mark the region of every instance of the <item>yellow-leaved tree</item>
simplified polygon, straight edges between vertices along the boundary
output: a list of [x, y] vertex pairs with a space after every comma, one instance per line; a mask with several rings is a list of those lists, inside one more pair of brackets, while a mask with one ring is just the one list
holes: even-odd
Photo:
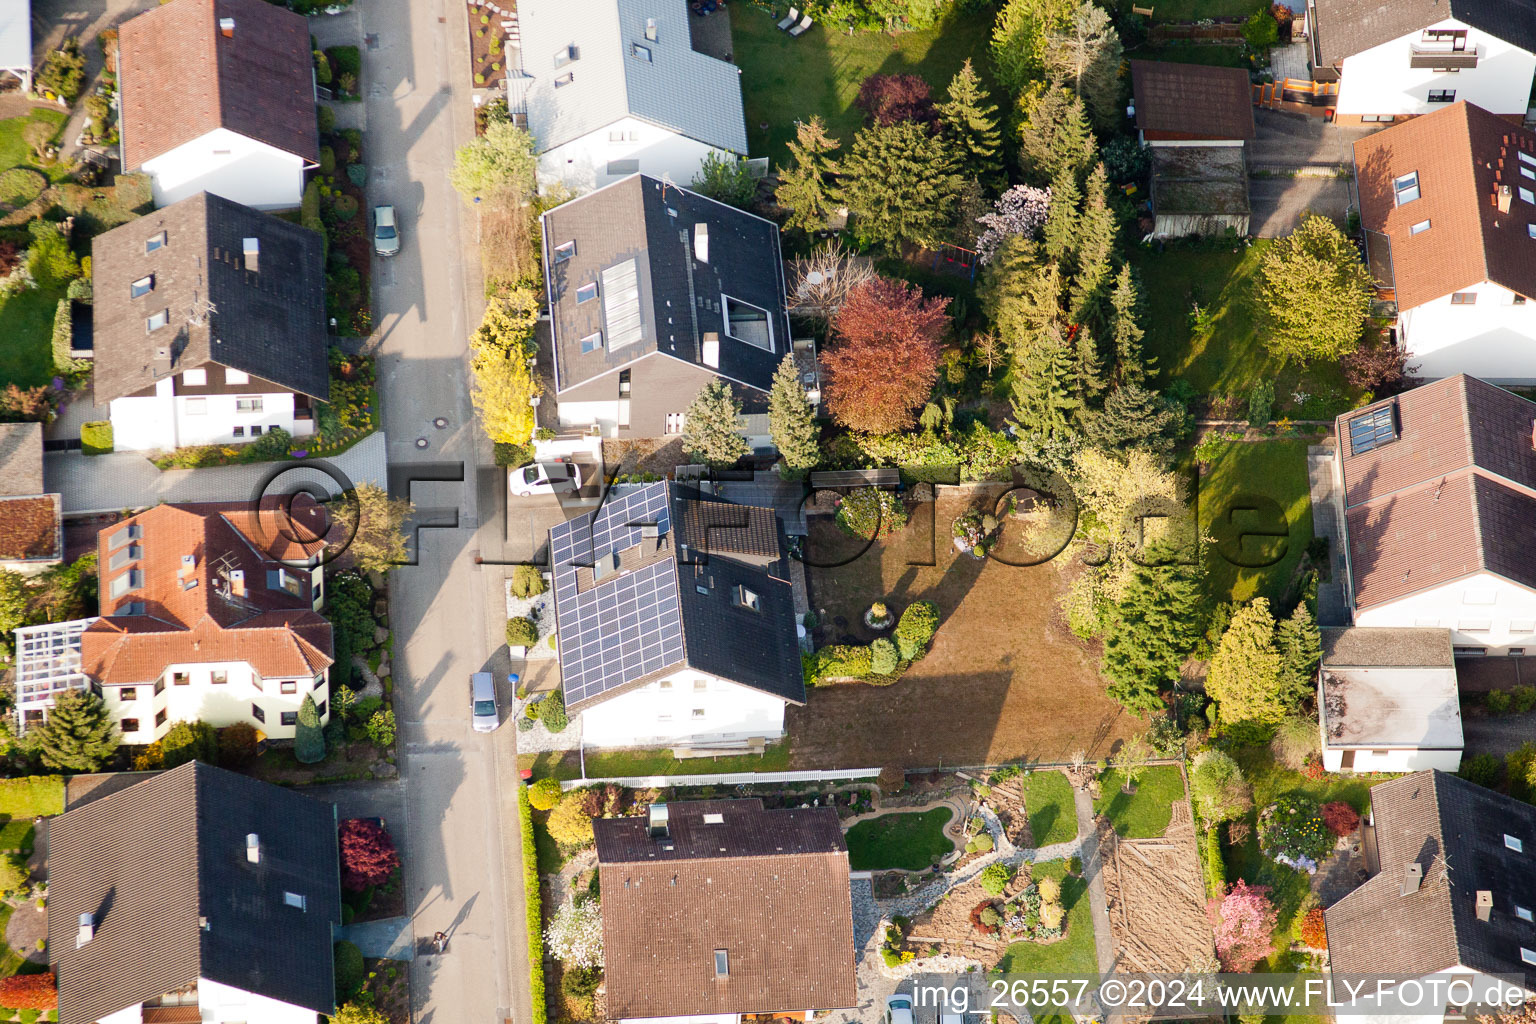
[[531, 288], [514, 288], [507, 296], [492, 300], [487, 307], [481, 323], [471, 338], [472, 399], [487, 434], [493, 442], [528, 446], [535, 428], [535, 409], [529, 400], [542, 393], [542, 387], [529, 362], [536, 352], [532, 337], [538, 314], [538, 297]]

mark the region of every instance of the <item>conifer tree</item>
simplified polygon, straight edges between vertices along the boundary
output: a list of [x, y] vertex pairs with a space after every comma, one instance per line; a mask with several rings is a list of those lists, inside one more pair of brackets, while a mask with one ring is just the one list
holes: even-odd
[[784, 460], [785, 468], [789, 475], [796, 478], [815, 466], [820, 459], [819, 432], [797, 370], [793, 354], [787, 354], [775, 372], [769, 396], [769, 425], [772, 439]]
[[1107, 204], [1108, 181], [1104, 166], [1100, 162], [1088, 176], [1082, 213], [1078, 219], [1075, 239], [1076, 269], [1070, 297], [1073, 322], [1102, 326], [1105, 318], [1104, 304], [1111, 277], [1111, 258], [1117, 239], [1117, 228], [1114, 214]]
[[1064, 268], [1071, 264], [1078, 240], [1081, 194], [1074, 173], [1062, 172], [1051, 183], [1051, 202], [1043, 232], [1045, 254]]
[[320, 762], [325, 757], [325, 742], [318, 709], [311, 693], [306, 693], [298, 711], [294, 741], [294, 755], [296, 760], [303, 764], [310, 764]]
[[794, 164], [779, 169], [779, 185], [774, 196], [779, 205], [790, 211], [786, 226], [809, 232], [824, 228], [833, 208], [827, 181], [828, 175], [837, 169], [831, 156], [839, 147], [839, 141], [827, 134], [825, 125], [819, 115], [798, 124], [796, 140], [787, 144]]
[[738, 431], [738, 419], [742, 406], [726, 382], [717, 379], [704, 386], [688, 408], [681, 437], [683, 449], [690, 457], [699, 459], [710, 466], [725, 467], [732, 465], [751, 451], [746, 441]]
[[1073, 343], [1075, 362], [1075, 379], [1077, 392], [1085, 407], [1088, 401], [1102, 393], [1105, 386], [1103, 378], [1102, 363], [1092, 331], [1087, 324], [1077, 324], [1075, 328]]
[[1321, 657], [1321, 641], [1319, 629], [1306, 603], [1298, 604], [1290, 617], [1277, 623], [1276, 640], [1282, 659], [1281, 674], [1284, 698], [1297, 706], [1314, 690], [1316, 673]]
[[894, 249], [906, 241], [930, 247], [946, 239], [962, 182], [946, 140], [914, 122], [902, 121], [889, 125], [872, 125], [858, 132], [848, 156], [842, 161], [842, 175], [834, 194], [854, 213], [858, 234]]
[[1145, 449], [1165, 459], [1170, 455], [1173, 447], [1184, 432], [1185, 418], [1181, 410], [1163, 396], [1135, 382], [1123, 381], [1110, 391], [1101, 410], [1089, 418], [1084, 428], [1084, 437], [1088, 444], [1111, 451], [1133, 447]]
[[1011, 399], [1015, 422], [1022, 431], [1050, 438], [1069, 434], [1073, 416], [1081, 405], [1071, 386], [1075, 370], [1073, 354], [1057, 326], [1053, 324], [1033, 339], [1032, 344], [1015, 358]]
[[1076, 180], [1096, 158], [1097, 144], [1088, 122], [1082, 100], [1069, 90], [1055, 87], [1044, 87], [1020, 99], [1020, 107], [1024, 116], [1019, 127], [1019, 159], [1028, 184], [1040, 185], [1052, 183], [1062, 174], [1069, 174]]
[[1117, 378], [1123, 384], [1143, 384], [1156, 371], [1156, 359], [1145, 355], [1142, 348], [1144, 332], [1139, 324], [1138, 311], [1139, 294], [1129, 264], [1121, 266], [1110, 300], [1113, 322], [1112, 326]]
[[100, 770], [114, 756], [119, 744], [119, 736], [102, 700], [91, 691], [70, 689], [57, 694], [45, 722], [37, 731], [37, 747], [40, 758], [46, 766], [66, 772], [92, 772]]
[[968, 58], [950, 83], [946, 100], [937, 107], [941, 123], [964, 170], [984, 185], [993, 186], [1000, 180], [1002, 169], [997, 111]]

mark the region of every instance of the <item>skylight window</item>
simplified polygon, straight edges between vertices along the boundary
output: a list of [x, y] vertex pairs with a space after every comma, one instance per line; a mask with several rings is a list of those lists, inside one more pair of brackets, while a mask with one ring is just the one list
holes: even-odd
[[154, 287], [154, 276], [150, 275], [132, 282], [130, 292], [130, 298], [136, 298], [141, 297], [153, 291]]
[[733, 589], [732, 600], [733, 605], [755, 611], [760, 611], [760, 602], [758, 594], [742, 585], [738, 585]]
[[1518, 838], [1506, 833], [1503, 837], [1505, 847], [1515, 852], [1519, 853], [1523, 852], [1523, 842]]
[[632, 48], [631, 52], [633, 57], [644, 62], [652, 62], [652, 53], [651, 48], [637, 44], [632, 44]]
[[557, 245], [554, 250], [553, 262], [557, 264], [565, 262], [569, 260], [575, 255], [576, 249], [576, 242], [572, 240]]
[[1396, 440], [1395, 424], [1392, 405], [1387, 405], [1354, 418], [1348, 422], [1351, 447], [1351, 454], [1359, 455], [1370, 451]]
[[1536, 193], [1529, 188], [1523, 187], [1518, 187], [1518, 193], [1521, 199], [1528, 203], [1536, 204]]
[[1521, 946], [1521, 958], [1526, 963], [1536, 965], [1536, 952]]
[[[728, 951], [724, 949], [718, 949], [714, 951], [714, 965], [716, 978], [725, 978], [729, 976]], [[1522, 950], [1523, 953], [1527, 952]]]
[[1533, 922], [1536, 918], [1533, 918], [1533, 914], [1530, 909], [1522, 906], [1516, 905], [1514, 909], [1516, 917], [1521, 920], [1527, 922]]
[[285, 905], [302, 910], [306, 909], [307, 900], [303, 894], [294, 893], [290, 891], [285, 891], [284, 896], [284, 901]]
[[146, 319], [146, 327], [147, 333], [152, 332], [165, 327], [168, 323], [168, 310], [163, 310], [153, 314]]
[[165, 231], [161, 231], [147, 239], [145, 248], [146, 254], [153, 252], [163, 247], [167, 244], [167, 235]]
[[1532, 223], [1527, 225], [1528, 236], [1536, 240], [1536, 223]]
[[578, 304], [587, 302], [596, 298], [598, 294], [598, 284], [593, 282], [579, 286], [576, 292], [576, 300]]
[[1536, 167], [1536, 156], [1522, 150], [1517, 153], [1519, 161], [1523, 164]]
[[1430, 229], [1431, 225], [1431, 220], [1427, 219], [1426, 220], [1413, 224], [1410, 230], [1410, 235], [1416, 235], [1422, 233]]
[[554, 86], [557, 88], [567, 86], [573, 83], [574, 77], [572, 72], [567, 72], [554, 79]]
[[1406, 203], [1420, 198], [1420, 189], [1417, 171], [1394, 178], [1394, 189], [1396, 205], [1400, 206]]
[[557, 68], [561, 67], [576, 60], [578, 56], [578, 52], [575, 44], [570, 44], [560, 49], [554, 56], [554, 66]]
[[724, 824], [724, 817], [722, 813], [706, 813], [703, 817], [704, 824]]
[[604, 301], [604, 318], [609, 349], [614, 350], [634, 343], [642, 339], [643, 329], [636, 261], [631, 259], [603, 270], [601, 277], [601, 285], [606, 297]]
[[602, 332], [597, 332], [581, 339], [580, 346], [580, 351], [585, 354], [598, 350], [602, 348]]

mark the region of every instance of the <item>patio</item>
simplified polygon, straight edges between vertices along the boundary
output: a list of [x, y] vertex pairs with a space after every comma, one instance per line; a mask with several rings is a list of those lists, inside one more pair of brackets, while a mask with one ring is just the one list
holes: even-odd
[[690, 10], [689, 22], [691, 46], [694, 51], [727, 62], [732, 62], [732, 36], [729, 9], [723, 4], [710, 13], [702, 15]]

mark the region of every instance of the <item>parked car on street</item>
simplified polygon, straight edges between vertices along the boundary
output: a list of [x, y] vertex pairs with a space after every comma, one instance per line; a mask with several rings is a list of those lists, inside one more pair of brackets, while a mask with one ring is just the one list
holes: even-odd
[[400, 250], [400, 244], [394, 206], [390, 205], [375, 206], [373, 211], [374, 233], [374, 247], [377, 254], [387, 256], [396, 255]]
[[567, 458], [554, 461], [533, 464], [509, 471], [509, 491], [514, 496], [525, 497], [563, 493], [575, 493], [581, 487], [582, 479], [579, 467]]
[[471, 675], [472, 725], [474, 730], [484, 732], [494, 731], [500, 723], [494, 678], [490, 672], [478, 672]]

